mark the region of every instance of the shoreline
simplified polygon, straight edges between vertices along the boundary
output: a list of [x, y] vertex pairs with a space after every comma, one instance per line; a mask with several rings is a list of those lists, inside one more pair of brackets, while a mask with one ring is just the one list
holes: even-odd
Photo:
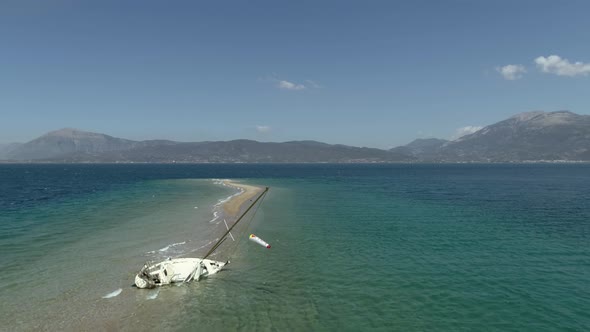
[[240, 212], [244, 210], [245, 204], [262, 192], [263, 188], [261, 187], [250, 185], [240, 183], [234, 180], [225, 179], [221, 181], [222, 185], [230, 187], [239, 189], [241, 192], [235, 195], [230, 199], [226, 202], [222, 204], [223, 213], [229, 217], [236, 218]]

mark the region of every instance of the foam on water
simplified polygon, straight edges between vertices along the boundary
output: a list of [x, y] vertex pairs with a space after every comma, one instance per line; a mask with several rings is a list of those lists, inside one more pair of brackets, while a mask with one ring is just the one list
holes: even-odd
[[214, 218], [209, 221], [209, 223], [213, 223], [217, 221], [218, 220], [220, 215], [219, 211], [214, 211], [213, 214]]
[[158, 289], [150, 291], [151, 292], [147, 295], [146, 299], [151, 300], [153, 300], [157, 298], [159, 294], [160, 290], [159, 287]]
[[104, 299], [112, 298], [117, 296], [121, 294], [122, 292], [122, 288], [120, 288], [102, 297]]
[[214, 223], [219, 224], [222, 211], [222, 205], [229, 201], [235, 197], [240, 195], [244, 193], [244, 189], [227, 184], [228, 179], [213, 179], [214, 184], [235, 189], [237, 190], [237, 192], [222, 199], [219, 199], [212, 209], [213, 214], [213, 218], [208, 223]]
[[229, 201], [233, 198], [237, 196], [242, 194], [245, 191], [241, 188], [237, 188], [238, 190], [238, 192], [227, 197], [223, 199], [218, 200], [218, 202], [213, 206], [217, 207], [221, 206], [225, 203]]
[[170, 248], [186, 244], [186, 241], [181, 242], [175, 243], [174, 243], [167, 246], [158, 250], [160, 252], [165, 252], [169, 250]]
[[[173, 243], [166, 246], [162, 248], [156, 250], [148, 251], [147, 254], [152, 254], [163, 253], [167, 252], [171, 249], [180, 246], [184, 245], [188, 242], [186, 241], [182, 241], [184, 242]], [[189, 241], [190, 243], [190, 240]]]

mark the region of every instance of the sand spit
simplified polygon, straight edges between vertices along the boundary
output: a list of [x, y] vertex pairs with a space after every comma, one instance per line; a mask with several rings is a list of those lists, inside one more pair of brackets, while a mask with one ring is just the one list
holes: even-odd
[[234, 187], [240, 189], [242, 193], [231, 198], [230, 200], [223, 204], [223, 208], [225, 213], [230, 216], [237, 216], [241, 209], [244, 204], [252, 199], [262, 192], [264, 188], [255, 186], [243, 184], [230, 180], [223, 180], [223, 184], [230, 187]]

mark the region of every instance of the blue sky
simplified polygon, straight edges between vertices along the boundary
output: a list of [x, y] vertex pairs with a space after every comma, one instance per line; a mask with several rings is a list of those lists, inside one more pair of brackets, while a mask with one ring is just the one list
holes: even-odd
[[278, 141], [310, 139], [333, 143], [386, 148], [404, 144], [418, 137], [452, 137], [459, 128], [487, 125], [524, 111], [567, 109], [580, 114], [590, 114], [590, 2], [584, 1], [173, 1], [45, 1], [7, 0], [0, 2], [0, 143], [29, 140], [54, 129], [71, 127], [133, 139], [161, 138], [188, 141], [243, 139]]

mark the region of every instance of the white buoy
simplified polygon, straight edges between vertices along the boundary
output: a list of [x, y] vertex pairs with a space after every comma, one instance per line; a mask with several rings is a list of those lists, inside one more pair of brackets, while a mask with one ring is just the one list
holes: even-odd
[[252, 233], [249, 237], [249, 239], [258, 244], [262, 246], [267, 248], [271, 248], [271, 246], [266, 242], [260, 238], [253, 234]]

